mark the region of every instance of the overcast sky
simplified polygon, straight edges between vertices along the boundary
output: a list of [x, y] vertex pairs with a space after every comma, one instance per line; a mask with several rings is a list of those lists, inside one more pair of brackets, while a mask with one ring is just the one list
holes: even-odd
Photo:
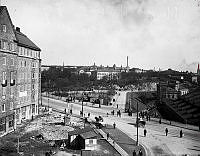
[[126, 56], [129, 56], [129, 66], [147, 69], [159, 68], [163, 69], [170, 68], [176, 69], [181, 62], [191, 63], [200, 62], [200, 1], [198, 6], [198, 0], [1, 0], [3, 5], [7, 6], [14, 25], [20, 27], [22, 32], [34, 41], [42, 50], [42, 64], [60, 64], [64, 61], [65, 65], [91, 65], [95, 62], [98, 65], [111, 65], [116, 64], [117, 66], [126, 65]]

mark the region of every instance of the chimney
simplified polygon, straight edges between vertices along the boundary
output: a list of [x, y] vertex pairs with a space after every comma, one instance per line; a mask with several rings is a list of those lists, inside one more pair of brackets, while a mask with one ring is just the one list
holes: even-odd
[[16, 27], [16, 31], [19, 32], [20, 32], [20, 28], [18, 27]]
[[127, 68], [128, 66], [128, 55], [127, 57]]

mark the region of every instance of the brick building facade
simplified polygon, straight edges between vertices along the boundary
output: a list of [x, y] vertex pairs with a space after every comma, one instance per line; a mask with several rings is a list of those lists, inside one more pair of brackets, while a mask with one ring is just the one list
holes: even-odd
[[27, 36], [20, 32], [19, 28], [15, 29], [8, 12], [7, 8], [4, 6], [0, 6], [0, 80], [1, 84], [0, 89], [0, 136], [8, 133], [16, 128], [16, 123], [20, 123], [24, 119], [31, 119], [31, 117], [38, 114], [38, 107], [40, 96], [40, 86], [41, 88], [40, 79], [40, 50]]

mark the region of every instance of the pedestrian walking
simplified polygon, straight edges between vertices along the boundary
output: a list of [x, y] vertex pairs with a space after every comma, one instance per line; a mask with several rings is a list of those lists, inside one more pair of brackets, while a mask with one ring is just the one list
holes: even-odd
[[114, 122], [113, 127], [115, 130], [116, 124], [116, 123]]
[[139, 152], [139, 156], [143, 156], [142, 150], [140, 148]]
[[133, 154], [133, 156], [136, 156], [136, 151], [134, 149]]
[[180, 131], [180, 138], [184, 137], [183, 136], [183, 133], [181, 129]]
[[159, 124], [161, 124], [161, 117], [159, 120]]
[[167, 137], [168, 134], [168, 129], [166, 127], [165, 131]]
[[146, 137], [147, 131], [148, 130], [144, 129], [144, 137]]
[[107, 141], [109, 138], [109, 133], [107, 133]]

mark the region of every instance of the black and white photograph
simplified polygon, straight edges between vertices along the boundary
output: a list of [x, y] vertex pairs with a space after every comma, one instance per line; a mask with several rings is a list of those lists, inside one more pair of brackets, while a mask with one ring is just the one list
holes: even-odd
[[200, 0], [0, 0], [0, 156], [200, 156]]

